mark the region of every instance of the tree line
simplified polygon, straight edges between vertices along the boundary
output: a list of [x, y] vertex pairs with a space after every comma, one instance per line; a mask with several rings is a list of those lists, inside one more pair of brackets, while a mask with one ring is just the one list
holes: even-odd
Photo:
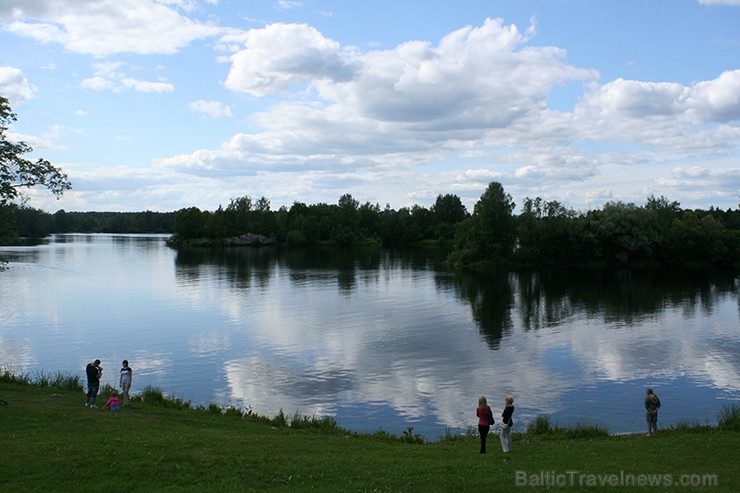
[[60, 210], [52, 214], [29, 206], [12, 203], [0, 206], [0, 243], [11, 244], [22, 238], [41, 238], [54, 233], [152, 233], [171, 234], [174, 230], [175, 212], [68, 212]]
[[349, 194], [342, 195], [336, 204], [321, 203], [312, 205], [299, 202], [272, 212], [269, 200], [263, 197], [256, 201], [247, 196], [232, 200], [226, 208], [220, 207], [214, 211], [202, 211], [194, 207], [178, 211], [175, 218], [174, 240], [177, 244], [195, 241], [218, 242], [247, 232], [273, 238], [278, 245], [307, 246], [325, 243], [343, 246], [366, 244], [395, 247], [424, 243], [445, 247], [449, 251], [448, 262], [456, 267], [485, 267], [489, 266], [534, 267], [583, 264], [604, 265], [683, 265], [689, 263], [728, 265], [740, 262], [740, 209], [687, 210], [664, 197], [649, 197], [642, 207], [632, 203], [611, 202], [596, 210], [578, 212], [555, 201], [547, 201], [539, 197], [525, 199], [518, 215], [514, 215], [515, 203], [499, 182], [491, 182], [469, 214], [459, 197], [453, 194], [439, 195], [430, 208], [416, 205], [395, 210], [366, 202], [362, 205]]
[[518, 215], [514, 215], [515, 203], [499, 182], [491, 182], [469, 214], [459, 197], [451, 194], [439, 195], [430, 209], [417, 205], [396, 210], [367, 202], [361, 204], [349, 194], [342, 195], [336, 204], [307, 204], [299, 202], [272, 212], [269, 200], [263, 197], [256, 201], [247, 196], [232, 200], [228, 207], [209, 212], [190, 207], [176, 212], [174, 235], [176, 242], [186, 243], [195, 240], [214, 242], [248, 232], [274, 238], [279, 245], [304, 246], [325, 243], [346, 246], [367, 243], [391, 247], [427, 243], [445, 247], [449, 252], [448, 262], [457, 267], [480, 267], [495, 265], [532, 267], [583, 264], [605, 265], [648, 264], [676, 265], [694, 262], [705, 264], [732, 264], [740, 261], [740, 209], [687, 210], [664, 197], [649, 196], [642, 207], [632, 203], [611, 202], [596, 210], [578, 212], [555, 201], [547, 201], [539, 197], [525, 199]]
[[248, 196], [233, 199], [226, 208], [220, 207], [215, 211], [203, 211], [194, 207], [178, 211], [175, 219], [174, 242], [186, 242], [194, 240], [214, 240], [218, 242], [225, 238], [251, 233], [273, 238], [280, 244], [295, 246], [305, 246], [319, 244], [332, 244], [340, 246], [349, 246], [362, 243], [394, 247], [422, 242], [426, 240], [451, 241], [454, 236], [455, 226], [469, 215], [460, 198], [454, 195], [440, 195], [430, 209], [417, 205], [394, 210], [387, 206], [382, 210], [378, 204], [365, 203], [361, 204], [349, 194], [343, 194], [336, 204], [321, 203], [310, 205], [295, 201], [291, 207], [282, 207], [276, 211], [271, 210], [269, 200], [263, 197], [255, 201]]
[[740, 260], [740, 209], [722, 211], [713, 207], [708, 210], [683, 210], [679, 204], [664, 197], [648, 197], [644, 206], [621, 202], [609, 202], [600, 209], [577, 213], [556, 201], [525, 198], [520, 215], [513, 216], [514, 203], [499, 182], [492, 182], [475, 206], [474, 214], [457, 226], [450, 261], [459, 266], [493, 263], [523, 266], [553, 266], [582, 264], [605, 265], [685, 265], [691, 263], [722, 265], [737, 264]]
[[137, 213], [95, 212], [58, 212], [51, 214], [24, 206], [8, 205], [0, 207], [0, 236], [43, 236], [50, 233], [81, 232], [134, 233], [172, 233], [173, 245], [223, 245], [226, 239], [248, 234], [281, 246], [308, 247], [325, 244], [346, 247], [362, 244], [389, 247], [427, 244], [446, 249], [451, 266], [480, 268], [489, 266], [534, 267], [583, 264], [606, 265], [683, 265], [689, 263], [728, 265], [740, 262], [740, 209], [689, 210], [663, 197], [648, 197], [645, 205], [610, 201], [598, 210], [578, 212], [555, 201], [547, 201], [539, 197], [524, 199], [520, 214], [514, 214], [515, 203], [499, 182], [491, 182], [470, 213], [456, 194], [439, 195], [431, 208], [416, 205], [396, 210], [367, 202], [361, 204], [349, 194], [342, 195], [336, 204], [319, 203], [310, 205], [300, 202], [273, 211], [266, 197], [255, 200], [246, 195], [232, 200], [227, 206], [208, 211], [193, 207], [167, 213], [146, 211]]

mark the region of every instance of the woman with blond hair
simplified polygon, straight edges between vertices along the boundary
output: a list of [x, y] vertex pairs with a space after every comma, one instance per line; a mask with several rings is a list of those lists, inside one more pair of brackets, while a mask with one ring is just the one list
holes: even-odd
[[513, 405], [514, 400], [512, 396], [507, 396], [505, 399], [505, 406], [502, 415], [502, 422], [500, 425], [501, 430], [500, 435], [500, 439], [503, 453], [507, 453], [511, 451], [511, 429], [513, 425], [512, 415], [515, 409]]
[[482, 454], [486, 453], [486, 440], [491, 427], [494, 423], [493, 413], [484, 396], [480, 396], [476, 413], [479, 419], [478, 426], [481, 441], [480, 452]]

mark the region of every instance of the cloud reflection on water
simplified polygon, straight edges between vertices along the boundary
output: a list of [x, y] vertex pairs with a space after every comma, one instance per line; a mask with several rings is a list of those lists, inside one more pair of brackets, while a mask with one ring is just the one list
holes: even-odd
[[[694, 279], [677, 284], [679, 293], [671, 292], [645, 298], [646, 289], [632, 289], [647, 281], [617, 273], [598, 286], [582, 289], [579, 284], [551, 289], [535, 276], [504, 275], [488, 283], [437, 274], [434, 292], [420, 292], [418, 286], [427, 286], [428, 275], [388, 272], [380, 276], [357, 269], [354, 282], [339, 281], [337, 276], [326, 270], [292, 272], [288, 284], [277, 276], [272, 279], [270, 307], [249, 331], [267, 351], [258, 358], [233, 360], [227, 362], [231, 399], [255, 403], [268, 415], [280, 409], [294, 409], [306, 414], [328, 413], [353, 403], [387, 403], [403, 422], [426, 421], [464, 430], [474, 422], [471, 411], [480, 392], [489, 395], [495, 406], [503, 395], [517, 395], [522, 417], [531, 418], [540, 413], [552, 414], [574, 406], [562, 396], [572, 390], [602, 382], [618, 384], [688, 376], [699, 378], [725, 392], [736, 392], [740, 366], [736, 358], [717, 355], [711, 340], [700, 350], [700, 337], [716, 338], [711, 327], [698, 332], [684, 319], [695, 320], [697, 306], [705, 316], [712, 316], [713, 299], [729, 291], [702, 289], [694, 300], [681, 289], [695, 289]], [[373, 430], [382, 427], [346, 416], [351, 427]], [[449, 300], [452, 296], [466, 300], [470, 315]], [[342, 306], [325, 293], [340, 288]], [[561, 347], [564, 357], [551, 359], [551, 351]], [[643, 388], [632, 388], [638, 404]], [[316, 355], [321, 355], [321, 368], [316, 363]], [[586, 410], [581, 416], [600, 414]], [[730, 344], [738, 345], [736, 334]], [[532, 291], [531, 280], [539, 284]], [[348, 311], [358, 322], [346, 317]], [[403, 281], [412, 278], [413, 286]]]

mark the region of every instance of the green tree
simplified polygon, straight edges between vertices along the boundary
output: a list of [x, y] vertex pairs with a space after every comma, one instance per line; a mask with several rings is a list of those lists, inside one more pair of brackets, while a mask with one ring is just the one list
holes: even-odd
[[437, 239], [451, 240], [454, 236], [455, 228], [457, 224], [467, 218], [469, 214], [467, 210], [458, 196], [452, 194], [440, 195], [437, 196], [435, 203], [430, 210], [435, 231], [434, 233]]
[[504, 191], [503, 186], [497, 182], [491, 182], [475, 206], [472, 216], [458, 224], [455, 236], [454, 247], [449, 260], [458, 265], [467, 265], [478, 262], [499, 264], [507, 262], [511, 259], [516, 241], [515, 220], [513, 213], [515, 205], [510, 195]]
[[6, 133], [11, 123], [17, 120], [16, 114], [12, 112], [8, 99], [0, 95], [0, 206], [19, 199], [23, 202], [27, 201], [21, 189], [39, 186], [45, 187], [58, 197], [71, 188], [67, 175], [46, 160], [40, 159], [33, 161], [20, 157], [24, 154], [30, 153], [33, 149], [24, 142], [12, 142], [6, 139]]
[[196, 207], [189, 207], [191, 208], [182, 209], [176, 212], [174, 226], [175, 233], [179, 239], [184, 240], [194, 239], [203, 237], [206, 229], [206, 224], [205, 220], [207, 215], [203, 213]]
[[70, 226], [71, 221], [68, 214], [62, 209], [54, 213], [54, 227], [56, 232], [63, 233], [67, 233], [71, 231]]
[[622, 202], [608, 202], [603, 206], [602, 210], [589, 212], [588, 217], [594, 220], [596, 235], [600, 242], [602, 259], [607, 262], [623, 264], [637, 260], [652, 260], [654, 249], [659, 243], [660, 235], [656, 228], [655, 215], [654, 211], [639, 207], [631, 203], [626, 204]]
[[575, 229], [578, 224], [578, 216], [576, 212], [565, 207], [559, 201], [546, 201], [538, 197], [534, 199], [526, 198], [523, 203], [522, 212], [517, 219], [517, 229], [518, 241], [516, 256], [519, 262], [526, 265], [554, 265], [575, 262], [582, 259], [578, 246], [582, 238]]
[[380, 206], [377, 204], [373, 205], [369, 201], [359, 207], [358, 212], [358, 218], [360, 235], [364, 238], [381, 238], [382, 228], [380, 210]]
[[483, 252], [494, 259], [505, 259], [510, 257], [515, 243], [515, 228], [513, 214], [515, 204], [509, 194], [505, 192], [503, 186], [497, 182], [492, 182], [476, 204], [474, 210], [474, 216], [478, 221], [478, 240]]

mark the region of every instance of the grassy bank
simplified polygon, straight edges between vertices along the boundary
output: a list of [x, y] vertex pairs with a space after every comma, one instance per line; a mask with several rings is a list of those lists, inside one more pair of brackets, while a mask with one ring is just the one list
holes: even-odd
[[[488, 455], [478, 454], [477, 436], [464, 436], [421, 444], [400, 437], [357, 435], [336, 427], [331, 420], [277, 417], [268, 419], [214, 407], [194, 409], [180, 401], [164, 398], [154, 390], [118, 413], [86, 408], [79, 382], [61, 377], [47, 377], [43, 383], [0, 377], [0, 398], [9, 404], [0, 406], [0, 491], [321, 491], [711, 491], [736, 492], [740, 486], [740, 471], [735, 463], [740, 439], [737, 408], [726, 410], [725, 429], [690, 426], [660, 431], [656, 438], [639, 435], [614, 437], [588, 430], [572, 434], [541, 419], [530, 432], [516, 435], [513, 453], [502, 455], [496, 435], [491, 437]], [[662, 486], [637, 484], [660, 481]]]

